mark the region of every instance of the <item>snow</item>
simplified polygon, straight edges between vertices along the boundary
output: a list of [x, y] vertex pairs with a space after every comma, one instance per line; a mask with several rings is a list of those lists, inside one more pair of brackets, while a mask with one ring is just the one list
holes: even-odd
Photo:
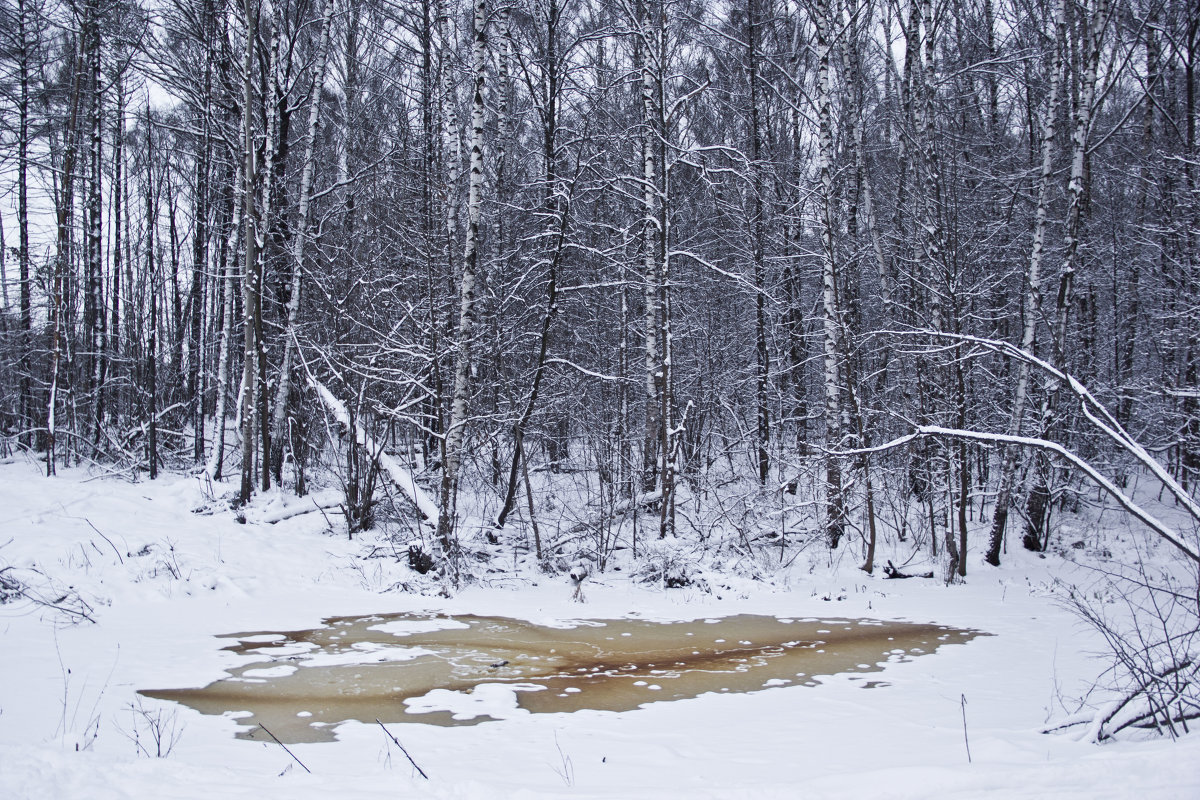
[[424, 648], [402, 647], [382, 647], [369, 643], [355, 643], [349, 651], [338, 653], [323, 653], [304, 658], [303, 665], [309, 667], [321, 667], [388, 662], [407, 661], [432, 652]]
[[485, 684], [479, 685], [469, 694], [441, 689], [434, 690], [422, 697], [405, 701], [410, 713], [417, 714], [448, 710], [456, 720], [468, 720], [483, 716], [499, 720], [531, 713], [517, 707], [516, 691], [541, 691], [545, 688], [535, 684], [516, 683], [510, 684]]
[[[1087, 569], [1062, 558], [1010, 552], [1002, 569], [984, 568], [974, 553], [967, 583], [949, 588], [934, 580], [883, 580], [816, 555], [773, 583], [730, 578], [721, 598], [693, 587], [669, 590], [632, 582], [621, 573], [593, 571], [587, 580], [587, 604], [573, 603], [571, 578], [519, 571], [466, 587], [448, 597], [388, 591], [414, 576], [401, 558], [363, 558], [371, 543], [329, 528], [337, 512], [277, 515], [297, 501], [278, 495], [257, 498], [241, 522], [194, 477], [167, 475], [158, 481], [132, 483], [72, 469], [46, 480], [33, 462], [0, 463], [0, 563], [39, 596], [76, 612], [59, 612], [18, 599], [0, 607], [0, 796], [14, 800], [140, 798], [523, 798], [1200, 798], [1200, 736], [1088, 745], [1073, 735], [1044, 735], [1041, 726], [1072, 714], [1104, 665], [1102, 640], [1053, 598], [1054, 580], [1082, 580]], [[235, 740], [236, 722], [138, 696], [137, 689], [199, 687], [258, 657], [224, 650], [234, 632], [294, 631], [318, 626], [325, 617], [406, 612], [498, 615], [555, 625], [582, 618], [711, 619], [748, 612], [792, 619], [897, 619], [975, 628], [991, 634], [934, 654], [889, 662], [880, 674], [821, 676], [816, 686], [786, 685], [751, 694], [715, 694], [618, 713], [529, 714], [515, 707], [515, 686], [485, 685], [472, 694], [429, 694], [417, 706], [499, 718], [475, 726], [389, 725], [388, 729], [429, 776], [425, 781], [372, 720], [338, 726], [336, 742], [288, 746], [310, 773], [274, 742]], [[379, 628], [397, 636], [395, 648], [351, 650], [348, 658], [408, 658], [403, 635], [427, 629], [422, 622], [381, 622]], [[155, 732], [172, 748], [156, 759]], [[264, 648], [279, 638], [260, 634]]]
[[449, 629], [469, 629], [468, 624], [447, 618], [417, 621], [407, 620], [393, 621], [370, 626], [371, 630], [379, 631], [399, 637], [420, 633]]

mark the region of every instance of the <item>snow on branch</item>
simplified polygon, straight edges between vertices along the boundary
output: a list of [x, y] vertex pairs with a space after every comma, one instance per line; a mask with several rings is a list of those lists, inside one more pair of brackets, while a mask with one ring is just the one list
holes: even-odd
[[1141, 444], [1128, 433], [1102, 403], [1075, 377], [1059, 369], [1050, 363], [1008, 342], [974, 336], [925, 330], [912, 332], [913, 335], [929, 336], [977, 345], [1005, 356], [1029, 363], [1051, 376], [1061, 386], [1065, 386], [1079, 399], [1084, 416], [1098, 429], [1136, 459], [1152, 473], [1179, 504], [1185, 508], [1195, 521], [1200, 522], [1200, 505]]
[[995, 444], [1006, 444], [1037, 448], [1052, 452], [1081, 471], [1112, 496], [1125, 510], [1179, 550], [1193, 562], [1200, 564], [1200, 551], [1122, 492], [1114, 483], [1077, 455], [1056, 442], [1038, 438], [949, 428], [938, 426], [918, 426], [914, 432], [878, 446], [857, 450], [831, 451], [831, 454], [846, 456], [880, 452], [903, 446], [920, 437], [963, 439]]
[[603, 374], [586, 368], [566, 359], [560, 358], [547, 358], [545, 363], [550, 364], [560, 364], [575, 370], [589, 377], [606, 381], [618, 382], [626, 379], [619, 376], [615, 376]]
[[917, 430], [921, 435], [928, 436], [970, 439], [978, 441], [992, 441], [1038, 448], [1053, 452], [1087, 475], [1112, 496], [1127, 511], [1173, 545], [1194, 562], [1200, 564], [1200, 552], [1154, 516], [1140, 507], [1134, 500], [1126, 495], [1110, 480], [1081, 458], [1058, 443], [1038, 438], [984, 433], [931, 426], [922, 426]]
[[[361, 423], [356, 420], [354, 434], [357, 440], [369, 453], [374, 454], [379, 465], [392, 481], [413, 503], [425, 519], [432, 522], [438, 520], [439, 510], [434, 502], [415, 481], [411, 471], [400, 465], [396, 460], [377, 445]], [[310, 374], [307, 379], [325, 406], [345, 429], [349, 430], [351, 426], [351, 417], [345, 405], [333, 395], [327, 387]]]

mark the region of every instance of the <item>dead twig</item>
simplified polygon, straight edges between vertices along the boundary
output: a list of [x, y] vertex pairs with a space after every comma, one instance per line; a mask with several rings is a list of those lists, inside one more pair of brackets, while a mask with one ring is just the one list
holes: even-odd
[[115, 546], [111, 539], [98, 529], [91, 521], [86, 518], [83, 518], [86, 523], [111, 546], [122, 565], [124, 561], [119, 551]]
[[259, 723], [259, 727], [263, 729], [276, 743], [308, 773], [312, 774], [308, 767], [283, 743], [268, 729], [261, 723]]
[[429, 779], [427, 775], [415, 761], [404, 747], [398, 740], [377, 717], [376, 721], [384, 732], [406, 757], [421, 776], [427, 780]]

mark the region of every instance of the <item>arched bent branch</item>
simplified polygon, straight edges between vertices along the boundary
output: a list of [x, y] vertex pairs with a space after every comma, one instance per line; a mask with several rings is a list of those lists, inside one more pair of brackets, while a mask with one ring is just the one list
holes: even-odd
[[[936, 426], [918, 426], [914, 432], [877, 446], [858, 450], [837, 451], [833, 454], [846, 456], [881, 452], [899, 447], [923, 437], [962, 439], [997, 444], [1004, 444], [1031, 447], [1054, 453], [1081, 471], [1112, 496], [1126, 511], [1146, 525], [1195, 563], [1200, 565], [1200, 553], [1180, 536], [1122, 492], [1114, 483], [1081, 458], [1058, 443], [1039, 438], [982, 432]], [[1144, 463], [1149, 457], [1139, 445], [1136, 450], [1129, 447], [1125, 448]]]

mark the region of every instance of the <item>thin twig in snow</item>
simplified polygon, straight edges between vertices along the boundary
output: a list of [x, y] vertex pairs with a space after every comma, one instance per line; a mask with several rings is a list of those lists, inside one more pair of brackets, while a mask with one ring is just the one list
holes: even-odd
[[284, 751], [296, 761], [307, 773], [312, 774], [308, 767], [283, 743], [268, 729], [261, 723], [258, 725], [278, 744], [282, 747]]
[[83, 518], [86, 523], [112, 547], [118, 558], [120, 563], [124, 563], [123, 558], [113, 542], [90, 521], [86, 518]]
[[402, 752], [421, 776], [427, 780], [429, 779], [427, 775], [415, 761], [404, 747], [398, 740], [377, 717], [376, 721], [391, 740]]

